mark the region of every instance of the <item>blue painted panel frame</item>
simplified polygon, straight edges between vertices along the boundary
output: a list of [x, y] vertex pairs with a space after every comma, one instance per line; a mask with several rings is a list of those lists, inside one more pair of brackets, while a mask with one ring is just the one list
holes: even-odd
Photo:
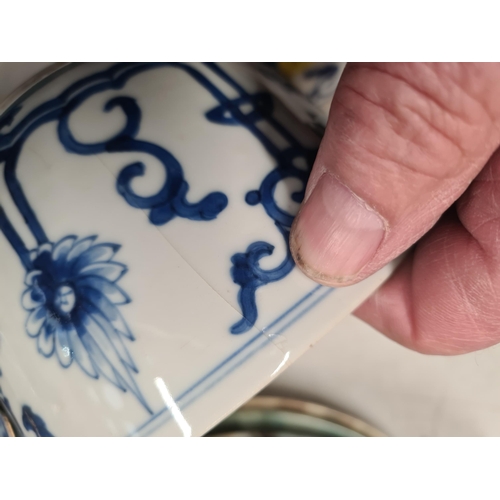
[[[175, 398], [175, 404], [180, 410], [184, 410], [209, 391], [263, 349], [272, 343], [273, 339], [281, 335], [291, 326], [333, 293], [335, 289], [317, 285], [277, 318], [251, 338], [242, 346], [237, 349]], [[150, 417], [128, 435], [133, 436], [149, 436], [171, 420], [174, 414], [166, 407]]]

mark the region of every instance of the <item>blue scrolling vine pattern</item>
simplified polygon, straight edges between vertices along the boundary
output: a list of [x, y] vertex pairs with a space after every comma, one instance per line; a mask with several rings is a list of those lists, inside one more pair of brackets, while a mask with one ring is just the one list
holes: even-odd
[[[261, 204], [283, 237], [286, 250], [286, 255], [283, 261], [273, 269], [263, 269], [260, 265], [260, 260], [273, 254], [274, 246], [264, 241], [258, 241], [249, 245], [245, 252], [234, 254], [231, 259], [232, 264], [231, 275], [234, 282], [239, 286], [238, 299], [242, 312], [242, 319], [230, 327], [231, 334], [239, 334], [247, 332], [255, 325], [258, 315], [256, 293], [259, 288], [282, 279], [292, 271], [295, 265], [289, 249], [289, 235], [294, 215], [280, 208], [275, 198], [275, 189], [280, 182], [291, 178], [300, 181], [302, 189], [291, 193], [291, 199], [298, 204], [303, 200], [306, 183], [316, 155], [316, 149], [304, 147], [274, 116], [273, 101], [271, 95], [264, 93], [250, 94], [229, 75], [214, 63], [207, 63], [208, 67], [234, 89], [240, 95], [235, 99], [225, 99], [215, 108], [207, 112], [206, 116], [210, 121], [224, 125], [238, 125], [243, 126], [256, 137], [276, 162], [275, 168], [265, 177], [259, 188], [248, 192], [245, 198], [246, 203], [251, 206]], [[266, 121], [289, 145], [281, 150], [258, 126], [258, 122]]]
[[[298, 203], [302, 202], [306, 182], [316, 154], [316, 149], [304, 147], [290, 131], [274, 117], [274, 102], [270, 93], [262, 92], [250, 94], [216, 63], [205, 63], [206, 67], [236, 91], [239, 97], [230, 99], [210, 80], [199, 71], [189, 65], [181, 63], [159, 63], [142, 65], [132, 65], [124, 72], [114, 70], [115, 85], [123, 86], [126, 80], [141, 71], [159, 66], [173, 67], [184, 71], [206, 90], [218, 101], [219, 105], [204, 114], [210, 122], [224, 125], [245, 127], [263, 146], [276, 162], [275, 168], [267, 175], [259, 188], [246, 194], [246, 202], [251, 206], [261, 204], [283, 237], [287, 256], [276, 268], [267, 270], [260, 267], [260, 260], [274, 253], [274, 246], [266, 242], [259, 241], [250, 245], [244, 253], [238, 253], [232, 256], [231, 278], [240, 287], [238, 298], [242, 313], [242, 319], [230, 327], [230, 332], [234, 334], [244, 333], [255, 325], [258, 315], [256, 299], [257, 289], [270, 283], [281, 280], [294, 269], [294, 262], [289, 250], [289, 234], [294, 215], [280, 208], [274, 197], [276, 186], [283, 180], [293, 178], [301, 181], [302, 189], [291, 194], [292, 200]], [[120, 173], [117, 180], [117, 190], [132, 207], [150, 210], [149, 219], [154, 225], [164, 225], [176, 215], [193, 220], [212, 220], [228, 205], [227, 195], [218, 192], [212, 193], [196, 204], [190, 204], [185, 197], [189, 186], [183, 178], [181, 165], [168, 151], [156, 145], [136, 139], [141, 117], [141, 112], [135, 100], [129, 97], [118, 97], [106, 102], [104, 112], [120, 106], [126, 117], [126, 123], [121, 132], [104, 142], [95, 144], [81, 144], [76, 141], [69, 130], [68, 119], [71, 113], [87, 98], [95, 92], [90, 88], [67, 103], [60, 118], [58, 130], [61, 142], [69, 152], [86, 155], [108, 152], [144, 152], [156, 157], [165, 167], [167, 179], [162, 189], [155, 196], [141, 197], [134, 193], [131, 187], [133, 179], [144, 174], [145, 166], [139, 162], [126, 166]], [[288, 143], [287, 147], [280, 149], [257, 125], [265, 120]]]
[[[238, 296], [243, 318], [230, 328], [232, 334], [247, 332], [257, 321], [256, 293], [258, 288], [282, 279], [292, 271], [294, 264], [288, 246], [288, 241], [293, 215], [280, 208], [274, 198], [275, 190], [280, 181], [290, 178], [298, 179], [302, 184], [302, 189], [291, 194], [292, 200], [298, 203], [303, 199], [305, 185], [316, 151], [304, 147], [273, 115], [273, 98], [265, 92], [250, 94], [215, 63], [205, 63], [208, 69], [232, 87], [239, 94], [236, 99], [229, 98], [204, 74], [188, 64], [178, 63], [119, 63], [105, 70], [80, 79], [56, 97], [36, 107], [7, 132], [0, 132], [0, 164], [4, 163], [4, 179], [11, 197], [37, 242], [37, 248], [28, 250], [0, 205], [0, 229], [19, 257], [26, 271], [25, 290], [21, 304], [28, 313], [26, 328], [28, 335], [36, 339], [38, 351], [45, 357], [56, 356], [61, 366], [67, 368], [76, 363], [84, 373], [94, 378], [104, 377], [124, 392], [130, 391], [147, 411], [152, 412], [133, 377], [138, 371], [125, 342], [135, 340], [118, 308], [131, 300], [117, 284], [128, 268], [114, 259], [120, 245], [109, 243], [96, 243], [96, 236], [81, 238], [73, 235], [51, 242], [26, 197], [16, 174], [17, 162], [23, 146], [29, 136], [42, 125], [55, 120], [60, 142], [69, 153], [81, 155], [130, 152], [146, 153], [158, 159], [166, 171], [166, 180], [160, 190], [152, 196], [139, 196], [132, 188], [132, 180], [145, 174], [145, 165], [138, 161], [122, 168], [116, 180], [117, 191], [131, 207], [149, 210], [150, 223], [161, 226], [176, 217], [197, 221], [211, 221], [227, 207], [228, 199], [224, 193], [212, 192], [194, 204], [185, 199], [189, 188], [180, 163], [170, 152], [158, 145], [137, 138], [142, 115], [136, 99], [126, 96], [113, 97], [104, 105], [105, 113], [119, 107], [125, 116], [125, 124], [118, 133], [104, 141], [90, 144], [79, 142], [70, 131], [69, 121], [71, 114], [92, 95], [111, 89], [121, 89], [132, 76], [157, 67], [172, 67], [184, 71], [212, 95], [219, 104], [204, 114], [209, 121], [222, 125], [242, 125], [255, 136], [276, 162], [276, 166], [266, 177], [258, 188], [246, 194], [246, 202], [251, 206], [261, 204], [283, 238], [286, 249], [284, 261], [273, 269], [261, 269], [260, 260], [274, 252], [274, 246], [264, 241], [253, 242], [244, 252], [232, 256], [231, 278], [240, 288]], [[280, 149], [257, 125], [265, 119], [289, 145]], [[5, 115], [0, 124], [0, 131], [11, 126], [20, 106]]]
[[144, 209], [150, 209], [149, 217], [151, 222], [156, 225], [165, 224], [177, 215], [192, 220], [202, 221], [214, 219], [227, 206], [228, 200], [225, 194], [218, 192], [211, 193], [197, 203], [189, 203], [185, 197], [189, 188], [188, 183], [184, 180], [182, 167], [175, 157], [168, 151], [157, 145], [136, 139], [141, 117], [141, 111], [135, 100], [129, 97], [119, 97], [112, 99], [106, 103], [104, 110], [109, 111], [116, 107], [120, 107], [126, 116], [126, 124], [122, 131], [106, 142], [91, 144], [83, 144], [76, 141], [69, 128], [68, 122], [71, 112], [82, 103], [86, 96], [78, 96], [65, 107], [59, 121], [58, 131], [60, 140], [68, 152], [84, 155], [91, 155], [106, 152], [139, 152], [146, 153], [157, 158], [164, 166], [167, 176], [164, 186], [157, 194], [147, 197], [142, 197], [134, 193], [131, 187], [132, 179], [144, 175], [145, 165], [139, 161], [123, 168], [117, 179], [117, 190], [132, 207]]
[[[36, 340], [39, 353], [48, 358], [55, 356], [64, 369], [76, 363], [86, 375], [98, 379], [102, 376], [124, 392], [130, 391], [148, 412], [153, 413], [133, 377], [139, 371], [125, 345], [134, 338], [118, 308], [130, 302], [130, 297], [116, 284], [127, 271], [126, 266], [113, 259], [120, 246], [112, 243], [96, 243], [96, 236], [81, 238], [74, 235], [66, 236], [55, 242], [50, 241], [26, 197], [16, 174], [18, 158], [28, 137], [41, 126], [52, 121], [58, 122], [58, 138], [69, 153], [88, 155], [104, 152], [144, 152], [156, 157], [163, 165], [167, 174], [164, 185], [156, 195], [145, 197], [138, 196], [131, 188], [131, 179], [144, 174], [144, 164], [134, 163], [123, 168], [117, 179], [117, 190], [132, 207], [150, 209], [149, 218], [153, 224], [163, 224], [177, 216], [199, 221], [213, 220], [227, 205], [227, 197], [222, 193], [211, 193], [197, 203], [189, 203], [185, 197], [189, 188], [184, 178], [182, 167], [171, 153], [157, 145], [136, 139], [142, 114], [135, 100], [129, 97], [117, 97], [107, 102], [104, 112], [120, 106], [127, 122], [120, 132], [106, 141], [93, 144], [82, 144], [73, 137], [68, 124], [70, 114], [92, 95], [110, 89], [120, 89], [134, 75], [160, 64], [117, 64], [104, 71], [80, 79], [55, 98], [36, 107], [7, 132], [0, 134], [0, 164], [4, 163], [4, 179], [12, 199], [37, 242], [37, 247], [29, 251], [0, 205], [0, 229], [18, 256], [26, 271], [25, 288], [21, 303], [28, 314], [25, 327], [28, 335]], [[188, 66], [175, 63], [164, 64], [181, 68], [202, 83], [211, 84], [206, 77]], [[0, 124], [0, 130], [10, 126], [21, 107], [17, 106], [5, 115]], [[35, 422], [28, 410], [27, 422]]]

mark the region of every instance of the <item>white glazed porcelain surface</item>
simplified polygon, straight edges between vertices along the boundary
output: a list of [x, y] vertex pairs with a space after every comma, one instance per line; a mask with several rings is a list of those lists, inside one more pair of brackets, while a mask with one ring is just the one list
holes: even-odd
[[[335, 290], [318, 286], [295, 269], [287, 251], [288, 219], [300, 206], [290, 195], [302, 189], [307, 162], [302, 155], [314, 151], [319, 139], [274, 100], [271, 114], [270, 102], [251, 70], [242, 64], [213, 65], [191, 64], [175, 66], [88, 64], [67, 68], [6, 112], [0, 130], [0, 166], [5, 173], [0, 184], [0, 201], [5, 213], [0, 238], [0, 387], [26, 434], [79, 435], [201, 435], [262, 388], [371, 293], [391, 273], [391, 265], [358, 286]], [[42, 287], [43, 276], [49, 276], [47, 261], [70, 267], [75, 275]], [[285, 172], [268, 191], [264, 181], [277, 173], [277, 158], [291, 148], [301, 153], [280, 162]], [[244, 279], [257, 283], [253, 307], [250, 288], [240, 296]], [[230, 271], [234, 264], [241, 274], [239, 282]], [[149, 201], [163, 189], [158, 204]], [[124, 173], [137, 176], [125, 183]], [[178, 175], [176, 187], [170, 182]]]

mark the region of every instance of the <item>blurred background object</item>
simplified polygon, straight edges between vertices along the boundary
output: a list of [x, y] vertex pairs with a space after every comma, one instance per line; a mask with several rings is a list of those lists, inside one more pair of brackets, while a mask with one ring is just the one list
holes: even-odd
[[6, 98], [20, 86], [29, 80], [34, 76], [51, 65], [53, 63], [35, 62], [27, 63], [5, 62], [0, 62], [0, 106], [5, 98]]
[[305, 95], [308, 100], [320, 110], [325, 124], [327, 120], [331, 103], [341, 75], [346, 63], [317, 63], [278, 63], [277, 67], [280, 73], [291, 82], [292, 85], [300, 92]]
[[257, 396], [207, 434], [207, 437], [382, 437], [382, 433], [364, 422], [351, 416], [324, 406], [300, 400], [279, 397]]
[[10, 421], [5, 413], [4, 413], [2, 408], [0, 408], [0, 437], [15, 437]]
[[[9, 404], [7, 400], [4, 396], [0, 387], [0, 437], [15, 437], [21, 435], [20, 430], [17, 425], [12, 416], [9, 408]], [[1, 370], [0, 375], [1, 377]]]
[[261, 77], [261, 82], [276, 96], [302, 121], [315, 129], [318, 133], [322, 134], [327, 122], [330, 107], [333, 96], [344, 67], [346, 63], [304, 63], [283, 62], [279, 63], [255, 63], [254, 67]]

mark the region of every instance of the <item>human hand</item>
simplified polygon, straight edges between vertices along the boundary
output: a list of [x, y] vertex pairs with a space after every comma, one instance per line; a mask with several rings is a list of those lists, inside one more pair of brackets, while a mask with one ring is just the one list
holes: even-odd
[[495, 152], [500, 144], [500, 64], [429, 64], [347, 64], [335, 94], [326, 131], [306, 191], [305, 199], [291, 232], [291, 249], [298, 266], [315, 281], [334, 287], [354, 284], [369, 276], [417, 242], [393, 276], [356, 311], [356, 315], [399, 343], [418, 351], [435, 354], [457, 354], [484, 348], [500, 341], [500, 151]]

